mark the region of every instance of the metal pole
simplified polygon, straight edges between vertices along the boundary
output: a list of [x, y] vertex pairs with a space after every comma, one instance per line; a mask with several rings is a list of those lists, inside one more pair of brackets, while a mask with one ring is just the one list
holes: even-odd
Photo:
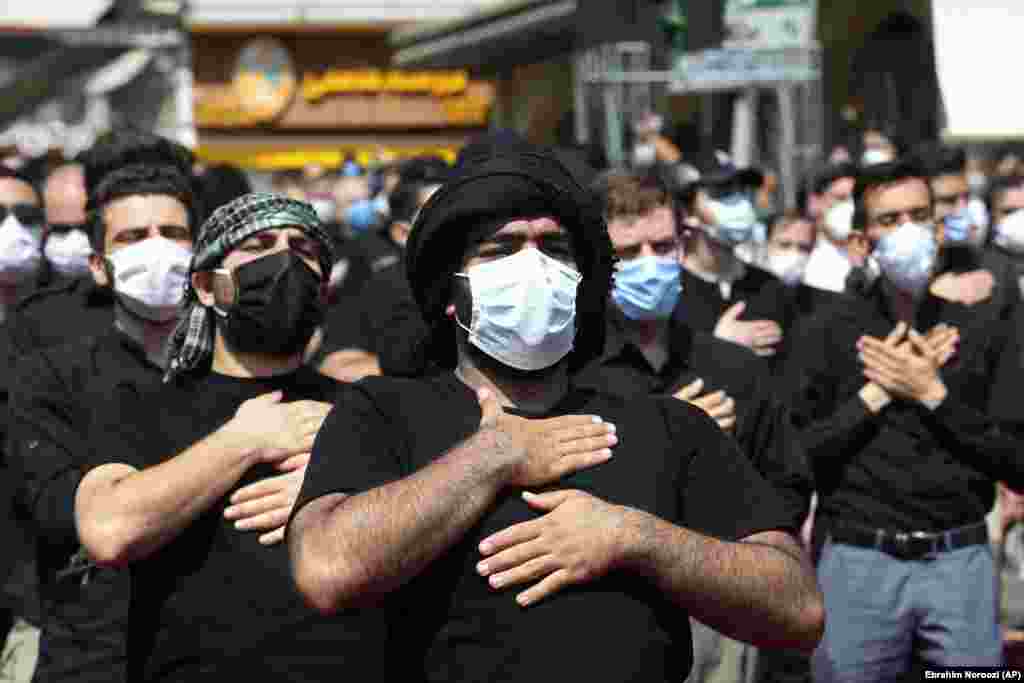
[[586, 53], [581, 52], [574, 56], [573, 60], [574, 76], [574, 94], [575, 139], [578, 144], [585, 145], [590, 142], [590, 134], [587, 90], [588, 84], [586, 79], [588, 62]]
[[757, 142], [756, 137], [757, 108], [758, 90], [754, 88], [747, 88], [736, 100], [734, 106], [731, 156], [735, 164], [741, 168], [749, 167], [755, 163]]
[[796, 131], [797, 121], [794, 98], [793, 85], [784, 85], [777, 89], [780, 119], [780, 130], [778, 155], [780, 180], [784, 208], [788, 209], [796, 206], [797, 184], [796, 171], [794, 162], [797, 151], [797, 136]]

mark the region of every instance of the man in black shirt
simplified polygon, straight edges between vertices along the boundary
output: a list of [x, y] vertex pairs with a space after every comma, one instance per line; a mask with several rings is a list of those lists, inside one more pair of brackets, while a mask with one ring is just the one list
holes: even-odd
[[939, 262], [937, 268], [939, 275], [929, 287], [937, 296], [973, 307], [977, 315], [992, 320], [1005, 320], [1011, 317], [1021, 298], [1016, 270], [1007, 255], [989, 246], [978, 246], [976, 236], [980, 228], [969, 210], [970, 192], [966, 176], [966, 156], [962, 149], [937, 146], [921, 151], [921, 159], [924, 170], [928, 173], [935, 209], [936, 238], [940, 243]]
[[683, 222], [688, 231], [681, 277], [682, 289], [688, 293], [676, 314], [693, 330], [712, 333], [719, 338], [748, 348], [759, 357], [773, 359], [784, 347], [784, 334], [796, 315], [793, 298], [784, 283], [765, 270], [742, 262], [734, 253], [735, 246], [754, 240], [757, 218], [750, 196], [751, 188], [759, 185], [760, 173], [749, 169], [738, 169], [730, 163], [716, 158], [706, 163], [698, 180], [683, 187], [678, 198], [685, 215]]
[[[75, 518], [83, 544], [100, 565], [131, 566], [133, 608], [130, 647], [146, 653], [137, 681], [222, 681], [228, 678], [301, 682], [328, 680], [342, 670], [388, 675], [380, 661], [385, 623], [380, 615], [320, 617], [302, 603], [289, 578], [287, 554], [277, 535], [242, 534], [266, 516], [275, 527], [284, 524], [303, 472], [274, 476], [304, 459], [340, 384], [302, 365], [303, 352], [321, 319], [326, 275], [334, 261], [331, 242], [310, 205], [270, 194], [249, 194], [220, 208], [205, 222], [190, 266], [184, 318], [172, 338], [166, 385], [118, 385], [106, 403], [95, 410], [90, 435], [95, 467], [83, 477], [76, 496]], [[252, 516], [251, 523], [234, 522]]]
[[562, 165], [532, 147], [509, 146], [471, 161], [423, 207], [406, 248], [409, 280], [431, 331], [431, 350], [444, 372], [426, 380], [367, 379], [337, 404], [318, 436], [307, 477], [288, 532], [296, 584], [313, 604], [327, 612], [392, 595], [406, 611], [401, 625], [410, 657], [423, 652], [429, 681], [522, 681], [551, 679], [677, 681], [690, 669], [688, 612], [744, 640], [808, 650], [815, 644], [822, 619], [817, 591], [797, 547], [785, 531], [789, 522], [775, 493], [704, 413], [674, 398], [624, 398], [571, 388], [568, 373], [601, 353], [613, 258], [601, 215]]
[[969, 307], [934, 296], [930, 291], [937, 249], [931, 222], [933, 208], [927, 177], [913, 165], [891, 163], [871, 167], [857, 180], [854, 224], [871, 245], [882, 274], [865, 297], [852, 297], [808, 331], [792, 362], [798, 389], [794, 408], [815, 473], [819, 499], [815, 534], [825, 541], [818, 569], [829, 617], [825, 638], [812, 660], [815, 680], [896, 680], [905, 672], [914, 653], [930, 665], [997, 665], [1001, 659], [992, 566], [984, 520], [994, 501], [994, 481], [1006, 481], [1014, 490], [1024, 486], [1019, 439], [1005, 430], [1022, 420], [1017, 393], [1022, 381], [1017, 340], [1010, 325], [979, 319]]
[[[759, 361], [745, 349], [688, 328], [681, 319], [668, 319], [678, 303], [684, 312], [689, 293], [679, 289], [680, 236], [669, 194], [657, 178], [623, 174], [609, 174], [595, 186], [608, 222], [608, 230], [618, 262], [604, 354], [574, 376], [575, 385], [625, 396], [674, 395], [706, 410], [724, 430], [734, 435], [742, 451], [764, 478], [776, 487], [791, 514], [790, 528], [798, 529], [807, 515], [813, 483], [787, 407], [771, 395], [770, 379]], [[744, 646], [722, 637], [699, 623], [694, 623], [694, 669], [690, 680], [704, 680], [716, 666], [736, 666], [744, 656]]]
[[988, 188], [987, 199], [987, 206], [990, 219], [990, 229], [988, 233], [988, 244], [993, 251], [1010, 262], [1023, 294], [1024, 286], [1020, 284], [1024, 279], [1024, 210], [1024, 176], [1015, 175], [994, 178]]
[[[107, 181], [93, 185], [91, 241], [94, 247], [90, 262], [94, 296], [104, 298], [104, 310], [114, 309], [104, 330], [75, 329], [84, 337], [60, 344], [48, 344], [21, 357], [16, 366], [12, 385], [7, 453], [18, 483], [18, 501], [29, 513], [34, 528], [42, 613], [40, 652], [35, 681], [124, 681], [128, 675], [124, 630], [129, 601], [127, 575], [112, 569], [98, 569], [80, 549], [73, 516], [74, 492], [88, 462], [87, 434], [91, 399], [103, 400], [118, 382], [143, 383], [158, 380], [162, 370], [164, 345], [175, 323], [192, 246], [192, 227], [198, 208], [189, 183], [189, 166], [176, 164], [176, 146], [165, 140], [162, 148], [153, 144], [144, 160], [136, 155], [138, 148], [128, 144], [118, 153], [126, 162], [118, 166], [110, 149], [95, 150], [111, 160]], [[65, 316], [65, 322], [74, 326], [76, 319]]]

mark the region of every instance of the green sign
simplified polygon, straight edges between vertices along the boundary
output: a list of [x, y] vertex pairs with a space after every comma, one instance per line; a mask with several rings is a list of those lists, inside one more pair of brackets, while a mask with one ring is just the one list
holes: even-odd
[[722, 46], [728, 48], [775, 49], [805, 47], [811, 47], [815, 44], [816, 30], [816, 0], [728, 0], [724, 14], [724, 21], [726, 36]]

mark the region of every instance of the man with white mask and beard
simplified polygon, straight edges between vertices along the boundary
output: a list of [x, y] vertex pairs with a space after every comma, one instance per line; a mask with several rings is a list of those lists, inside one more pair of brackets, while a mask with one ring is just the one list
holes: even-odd
[[528, 146], [507, 145], [467, 162], [422, 208], [408, 241], [406, 262], [410, 283], [431, 332], [429, 349], [442, 372], [423, 379], [369, 378], [348, 393], [323, 424], [288, 531], [295, 581], [310, 602], [325, 613], [385, 599], [402, 610], [395, 634], [408, 639], [410, 673], [435, 681], [633, 680], [678, 682], [690, 670], [688, 613], [743, 640], [809, 651], [822, 625], [817, 592], [773, 490], [704, 413], [673, 397], [625, 399], [571, 387], [570, 372], [601, 354], [614, 260], [603, 218], [589, 195], [551, 155]]
[[871, 249], [881, 274], [864, 293], [829, 311], [791, 357], [797, 390], [793, 406], [815, 475], [819, 499], [814, 534], [821, 549], [818, 573], [829, 617], [825, 636], [811, 663], [815, 681], [900, 680], [916, 658], [929, 666], [998, 666], [1002, 660], [993, 566], [985, 522], [999, 480], [1016, 490], [1024, 487], [1024, 464], [1019, 455], [1022, 443], [1014, 429], [1024, 418], [1018, 395], [1024, 372], [1018, 360], [1019, 348], [1011, 323], [979, 319], [970, 308], [934, 295], [929, 289], [936, 276], [937, 242], [934, 235], [932, 197], [927, 174], [911, 164], [896, 162], [864, 168], [856, 183], [854, 226]]
[[91, 681], [110, 683], [127, 680], [129, 654], [124, 631], [129, 607], [126, 574], [96, 567], [80, 547], [73, 514], [74, 492], [86, 469], [89, 451], [88, 433], [90, 409], [106, 400], [115, 385], [157, 383], [165, 366], [165, 344], [177, 321], [193, 240], [193, 229], [201, 210], [191, 182], [187, 151], [166, 139], [145, 137], [101, 143], [86, 159], [86, 172], [90, 177], [91, 277], [96, 293], [116, 301], [103, 331], [35, 351], [20, 358], [15, 369], [10, 406], [11, 429], [6, 445], [8, 461], [18, 481], [17, 499], [30, 512], [35, 531], [43, 618], [36, 682]]

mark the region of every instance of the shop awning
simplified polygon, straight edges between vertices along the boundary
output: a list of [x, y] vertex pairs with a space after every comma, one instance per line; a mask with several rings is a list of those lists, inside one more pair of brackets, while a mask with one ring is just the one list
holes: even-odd
[[658, 4], [647, 0], [510, 0], [460, 20], [407, 29], [397, 29], [390, 35], [391, 44], [396, 50], [392, 60], [397, 66], [415, 68], [450, 68], [469, 67], [489, 71], [542, 61], [605, 43], [649, 39], [655, 26]]

